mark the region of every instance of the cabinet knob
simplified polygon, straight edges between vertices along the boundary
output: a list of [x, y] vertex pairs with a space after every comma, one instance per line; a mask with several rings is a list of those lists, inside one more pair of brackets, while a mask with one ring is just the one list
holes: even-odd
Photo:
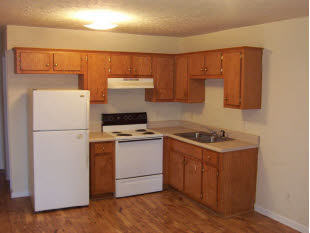
[[203, 71], [203, 68], [201, 68], [201, 71]]
[[53, 65], [56, 67], [59, 65], [57, 63]]
[[226, 97], [223, 99], [226, 101], [229, 99]]
[[210, 156], [206, 157], [209, 159], [207, 160], [210, 160]]
[[129, 71], [132, 69], [128, 68], [128, 72]]
[[207, 68], [206, 68], [203, 70], [207, 71]]
[[102, 149], [104, 152], [105, 149], [103, 145]]
[[46, 67], [50, 66], [48, 65], [50, 64], [46, 64]]

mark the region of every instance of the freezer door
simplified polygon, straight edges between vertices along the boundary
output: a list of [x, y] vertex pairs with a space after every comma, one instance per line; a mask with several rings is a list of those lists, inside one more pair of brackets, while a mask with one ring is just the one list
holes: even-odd
[[89, 153], [88, 130], [76, 130], [72, 131], [53, 131], [33, 132], [34, 154], [33, 162], [34, 172], [34, 207], [35, 211], [40, 211], [54, 209], [77, 206], [89, 205]]
[[33, 131], [52, 130], [61, 130], [84, 129], [88, 129], [89, 109], [89, 91], [73, 90], [33, 90]]

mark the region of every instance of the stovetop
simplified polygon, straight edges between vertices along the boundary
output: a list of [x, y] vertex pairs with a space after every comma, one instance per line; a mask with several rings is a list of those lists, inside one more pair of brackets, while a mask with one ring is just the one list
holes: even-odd
[[148, 129], [138, 129], [134, 130], [117, 130], [109, 132], [105, 132], [117, 138], [118, 139], [126, 139], [143, 138], [160, 137], [164, 136], [163, 135], [159, 133], [152, 131]]

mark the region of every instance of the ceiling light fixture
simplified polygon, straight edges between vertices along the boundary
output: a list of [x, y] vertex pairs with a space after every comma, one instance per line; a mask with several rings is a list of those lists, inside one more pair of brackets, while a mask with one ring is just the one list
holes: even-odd
[[86, 27], [97, 30], [105, 30], [114, 28], [118, 26], [118, 25], [112, 23], [106, 22], [94, 22], [94, 23], [86, 25], [83, 25]]
[[71, 14], [73, 18], [84, 21], [88, 22], [84, 26], [92, 29], [99, 30], [105, 30], [114, 28], [118, 26], [119, 25], [115, 23], [124, 22], [126, 22], [131, 21], [133, 17], [122, 13], [104, 10], [85, 10], [83, 11], [75, 12]]

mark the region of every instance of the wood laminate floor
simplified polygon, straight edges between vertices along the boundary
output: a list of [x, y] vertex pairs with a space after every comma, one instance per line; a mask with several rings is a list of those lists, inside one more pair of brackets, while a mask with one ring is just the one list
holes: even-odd
[[4, 174], [0, 172], [0, 232], [7, 233], [14, 232], [27, 233], [50, 232], [54, 233], [67, 232], [107, 233], [120, 232], [130, 232], [134, 233], [143, 232], [149, 233], [156, 232], [173, 232], [178, 233], [189, 232], [228, 233], [233, 232], [282, 233], [292, 233], [296, 231], [282, 224], [260, 214], [256, 212], [253, 212], [229, 218], [218, 217], [199, 204], [172, 190], [156, 193], [132, 197], [117, 199], [108, 199], [91, 201], [89, 207], [75, 208], [51, 211], [34, 214], [31, 205], [29, 198], [24, 198], [10, 199], [8, 185], [4, 180]]

